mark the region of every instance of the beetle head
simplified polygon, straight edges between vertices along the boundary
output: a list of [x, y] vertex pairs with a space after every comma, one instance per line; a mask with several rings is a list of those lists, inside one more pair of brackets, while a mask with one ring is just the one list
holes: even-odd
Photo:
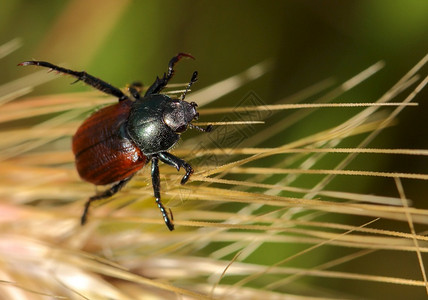
[[197, 104], [194, 102], [187, 102], [179, 99], [175, 99], [170, 101], [168, 106], [164, 111], [163, 117], [164, 121], [173, 131], [177, 133], [181, 133], [187, 130], [188, 126], [192, 120], [198, 119], [199, 114], [196, 110]]

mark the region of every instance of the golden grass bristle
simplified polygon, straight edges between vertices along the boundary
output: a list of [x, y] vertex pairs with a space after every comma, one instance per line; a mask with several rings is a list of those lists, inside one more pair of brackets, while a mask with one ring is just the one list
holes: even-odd
[[418, 106], [418, 103], [363, 103], [318, 103], [296, 104], [280, 104], [274, 105], [252, 106], [225, 108], [199, 109], [200, 113], [204, 115], [215, 114], [228, 113], [232, 112], [237, 113], [242, 112], [261, 111], [270, 110], [268, 111], [281, 110], [299, 109], [306, 108], [338, 108], [369, 107], [377, 107], [384, 106], [382, 107], [395, 106]]
[[[421, 271], [422, 276], [424, 281], [425, 287], [427, 293], [428, 295], [428, 286], [427, 277], [424, 264], [421, 253], [421, 249], [417, 238], [412, 216], [407, 210], [405, 213], [412, 236], [412, 238], [416, 251], [417, 256]], [[408, 208], [408, 203], [407, 203], [405, 194], [403, 186], [401, 181], [400, 178], [396, 177], [397, 178], [394, 178], [397, 189], [402, 200], [403, 207]]]

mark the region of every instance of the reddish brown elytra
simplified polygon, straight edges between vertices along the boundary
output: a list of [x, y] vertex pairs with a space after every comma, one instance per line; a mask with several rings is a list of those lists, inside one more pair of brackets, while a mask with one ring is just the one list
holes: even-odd
[[104, 108], [98, 111], [84, 121], [73, 137], [72, 148], [75, 158], [76, 167], [81, 178], [96, 185], [105, 185], [128, 178], [138, 171], [145, 165], [147, 158], [133, 142], [123, 134], [121, 134], [121, 128], [128, 119], [132, 102], [128, 99]]

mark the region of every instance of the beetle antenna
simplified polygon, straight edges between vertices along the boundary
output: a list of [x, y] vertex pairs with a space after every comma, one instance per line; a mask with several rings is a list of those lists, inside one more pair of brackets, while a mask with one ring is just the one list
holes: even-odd
[[204, 128], [202, 127], [200, 127], [196, 125], [189, 123], [189, 127], [192, 129], [196, 129], [202, 132], [211, 132], [213, 128], [213, 126], [212, 125], [208, 125], [208, 126]]
[[198, 73], [196, 70], [192, 75], [191, 79], [185, 90], [181, 96], [181, 100], [183, 101], [184, 100], [186, 95], [190, 88], [193, 84], [195, 82], [198, 80], [197, 75], [198, 77]]

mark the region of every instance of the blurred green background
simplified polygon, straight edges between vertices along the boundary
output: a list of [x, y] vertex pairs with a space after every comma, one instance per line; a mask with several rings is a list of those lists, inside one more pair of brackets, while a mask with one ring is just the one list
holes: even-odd
[[[156, 76], [165, 71], [168, 60], [178, 52], [187, 52], [196, 57], [196, 61], [187, 61], [178, 66], [174, 82], [187, 82], [192, 71], [196, 69], [200, 75], [196, 90], [236, 74], [259, 62], [270, 59], [274, 62], [274, 68], [267, 74], [220, 99], [215, 106], [234, 106], [250, 91], [255, 91], [264, 103], [274, 103], [307, 87], [328, 78], [334, 78], [338, 85], [381, 59], [386, 62], [385, 68], [366, 82], [339, 98], [345, 102], [374, 102], [396, 82], [428, 52], [428, 0], [338, 1], [130, 1], [108, 0], [34, 1], [2, 0], [0, 4], [0, 45], [16, 38], [21, 38], [22, 47], [1, 61], [0, 85], [34, 72], [34, 68], [18, 69], [15, 64], [28, 59], [44, 60], [58, 64], [64, 64], [75, 70], [83, 70], [121, 88], [136, 79], [150, 85]], [[423, 91], [414, 101], [421, 103], [418, 108], [407, 108], [399, 117], [399, 126], [387, 130], [369, 147], [404, 148], [428, 148], [427, 119], [427, 91]], [[365, 161], [361, 169], [422, 173], [427, 173], [428, 160], [424, 158], [385, 156], [381, 162]], [[60, 81], [52, 81], [35, 89], [34, 94], [62, 93], [91, 90], [83, 85], [67, 85], [71, 78]], [[427, 191], [420, 182], [404, 181], [407, 194], [410, 199], [419, 199]], [[384, 195], [397, 195], [395, 190], [389, 191], [380, 186], [367, 186], [367, 191]], [[361, 286], [350, 280], [349, 290], [360, 294]], [[421, 208], [428, 207], [427, 203], [415, 201], [415, 205]], [[267, 146], [277, 146], [283, 144], [272, 141]], [[365, 294], [372, 286], [365, 283]], [[330, 111], [330, 117], [335, 118], [334, 111]], [[304, 127], [312, 127], [309, 122]]]

